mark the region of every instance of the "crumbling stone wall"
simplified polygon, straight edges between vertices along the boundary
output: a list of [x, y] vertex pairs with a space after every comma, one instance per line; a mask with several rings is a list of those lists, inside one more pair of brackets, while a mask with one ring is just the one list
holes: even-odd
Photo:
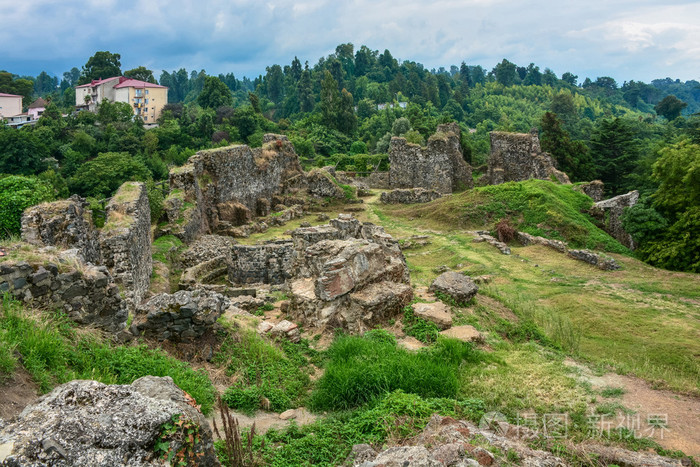
[[334, 176], [325, 169], [313, 169], [307, 176], [308, 187], [307, 188], [309, 194], [319, 197], [326, 197], [340, 199], [346, 198], [343, 190], [333, 179]]
[[96, 264], [100, 264], [101, 258], [98, 236], [93, 222], [92, 213], [85, 199], [73, 194], [69, 199], [40, 204], [29, 208], [24, 212], [21, 222], [23, 240], [38, 247], [55, 246], [61, 249], [77, 249], [84, 261]]
[[533, 129], [530, 133], [512, 133], [495, 131], [490, 133], [491, 150], [488, 162], [488, 169], [487, 176], [490, 184], [495, 185], [510, 181], [524, 181], [532, 178], [545, 180], [549, 180], [553, 177], [561, 183], [570, 183], [568, 176], [564, 173], [556, 169], [554, 160], [548, 153], [542, 152], [537, 131]]
[[293, 242], [288, 240], [277, 240], [258, 245], [234, 245], [231, 251], [231, 259], [228, 270], [229, 281], [236, 285], [260, 283], [277, 285], [285, 283], [290, 277], [291, 267], [294, 254]]
[[414, 188], [412, 189], [398, 189], [382, 193], [380, 197], [380, 202], [387, 204], [406, 204], [427, 203], [443, 196], [442, 194], [434, 190], [429, 190], [421, 188]]
[[133, 335], [140, 336], [153, 337], [159, 340], [181, 341], [200, 337], [205, 331], [211, 327], [230, 305], [230, 301], [227, 297], [215, 292], [199, 289], [188, 291], [181, 290], [173, 294], [159, 294], [138, 306], [135, 319], [130, 329]]
[[587, 195], [591, 198], [596, 202], [598, 202], [604, 199], [604, 183], [599, 180], [595, 180], [590, 182], [581, 184], [574, 187], [575, 190], [583, 193]]
[[598, 202], [594, 204], [595, 208], [603, 211], [605, 215], [605, 219], [604, 230], [628, 248], [635, 249], [636, 245], [630, 234], [625, 231], [622, 225], [622, 215], [625, 208], [633, 206], [638, 202], [639, 196], [639, 192], [635, 190], [626, 194], [617, 196], [609, 199]]
[[100, 240], [104, 263], [111, 270], [115, 280], [123, 285], [128, 299], [134, 303], [139, 303], [148, 290], [152, 271], [151, 236], [150, 232], [151, 218], [146, 186], [140, 182], [125, 182], [106, 206], [106, 222], [100, 234]]
[[108, 270], [102, 266], [85, 265], [81, 268], [61, 271], [57, 265], [52, 263], [43, 264], [22, 262], [6, 261], [0, 264], [0, 293], [8, 293], [20, 300], [52, 310], [62, 309], [71, 320], [81, 325], [91, 325], [111, 333], [119, 332], [125, 327], [128, 316], [126, 305], [120, 296], [119, 290]]
[[247, 223], [256, 215], [270, 213], [270, 201], [276, 195], [305, 187], [306, 179], [292, 144], [288, 140], [286, 136], [265, 134], [262, 148], [252, 149], [245, 144], [201, 151], [190, 158], [185, 166], [171, 170], [170, 183], [171, 192], [165, 203], [167, 219], [171, 226], [167, 233], [171, 233], [186, 241], [190, 241], [199, 233], [223, 231]]
[[461, 131], [457, 123], [438, 125], [436, 133], [429, 138], [426, 149], [407, 142], [405, 138], [396, 137], [392, 138], [389, 151], [390, 168], [389, 175], [389, 187], [394, 188], [415, 188], [419, 187], [434, 190], [441, 193], [451, 193], [458, 189], [473, 188], [473, 182], [471, 174], [471, 168], [464, 160], [460, 142]]

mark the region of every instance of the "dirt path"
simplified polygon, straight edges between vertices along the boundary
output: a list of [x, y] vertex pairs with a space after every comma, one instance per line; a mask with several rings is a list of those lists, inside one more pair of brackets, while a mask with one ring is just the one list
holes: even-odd
[[578, 368], [581, 372], [581, 379], [590, 383], [593, 390], [599, 391], [605, 388], [622, 388], [624, 392], [621, 397], [611, 398], [597, 397], [598, 403], [608, 402], [613, 403], [617, 402], [634, 413], [623, 414], [619, 413], [616, 417], [608, 417], [602, 422], [611, 428], [622, 427], [635, 431], [635, 435], [652, 438], [666, 449], [683, 451], [687, 455], [700, 458], [700, 398], [682, 395], [666, 390], [653, 389], [649, 383], [638, 378], [610, 373], [599, 376], [594, 375], [587, 367], [571, 360], [566, 360], [567, 365]]
[[[279, 429], [287, 428], [294, 420], [297, 425], [301, 426], [313, 423], [318, 418], [304, 408], [294, 409], [294, 414], [293, 418], [287, 419], [281, 419], [280, 414], [260, 411], [251, 417], [244, 414], [232, 411], [231, 413], [237, 420], [241, 429], [250, 428], [255, 422], [255, 432], [262, 435], [272, 428]], [[213, 423], [215, 420], [220, 431], [222, 430], [221, 413], [217, 410], [207, 418], [213, 431]], [[215, 432], [213, 437], [217, 438]]]

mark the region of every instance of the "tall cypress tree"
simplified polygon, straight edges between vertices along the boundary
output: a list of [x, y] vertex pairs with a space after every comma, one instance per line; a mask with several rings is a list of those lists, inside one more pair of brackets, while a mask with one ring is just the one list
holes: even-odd
[[597, 175], [605, 184], [606, 190], [612, 195], [619, 195], [625, 188], [625, 177], [631, 173], [638, 156], [637, 142], [634, 138], [634, 133], [627, 122], [620, 118], [600, 120], [599, 124], [592, 135], [590, 143], [592, 155], [596, 168]]

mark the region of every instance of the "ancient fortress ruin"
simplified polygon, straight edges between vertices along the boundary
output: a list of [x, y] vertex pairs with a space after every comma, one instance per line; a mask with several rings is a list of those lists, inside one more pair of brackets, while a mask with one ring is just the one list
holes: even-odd
[[[0, 291], [9, 292], [17, 298], [63, 309], [74, 322], [98, 327], [125, 340], [137, 334], [175, 341], [200, 337], [227, 309], [253, 306], [260, 299], [241, 301], [238, 296], [254, 295], [259, 285], [285, 290], [290, 300], [283, 307], [289, 316], [306, 327], [339, 328], [358, 333], [398, 315], [413, 296], [406, 262], [397, 242], [380, 227], [344, 214], [324, 225], [301, 227], [289, 232], [291, 238], [244, 246], [235, 240], [303, 216], [311, 200], [353, 199], [374, 183], [393, 188], [380, 196], [383, 203], [425, 203], [459, 190], [473, 187], [471, 167], [463, 160], [458, 124], [440, 125], [425, 147], [410, 144], [403, 138], [392, 138], [390, 153], [390, 171], [359, 180], [335, 172], [332, 167], [304, 172], [290, 141], [283, 135], [266, 134], [262, 148], [251, 149], [243, 144], [198, 152], [183, 166], [171, 170], [163, 217], [152, 230], [146, 184], [131, 181], [123, 184], [107, 205], [105, 226], [97, 230], [85, 201], [77, 196], [29, 208], [22, 217], [22, 238], [36, 253], [31, 259], [0, 262]], [[542, 152], [535, 131], [528, 134], [491, 133], [492, 146], [486, 180], [492, 184], [537, 178], [569, 183], [567, 175], [557, 170], [550, 155]], [[179, 259], [182, 272], [176, 293], [151, 292], [153, 265], [151, 247], [153, 236], [174, 235], [189, 246]], [[620, 217], [624, 208], [637, 202], [637, 192], [602, 201], [603, 183], [596, 181], [574, 187], [597, 200], [596, 208], [607, 231], [625, 245], [634, 248], [632, 238], [622, 229]]]
[[566, 174], [556, 169], [553, 158], [541, 149], [537, 130], [533, 129], [530, 133], [511, 133], [494, 131], [490, 133], [491, 150], [488, 162], [487, 183], [495, 185], [510, 181], [524, 181], [532, 178], [546, 180], [553, 179], [560, 183], [569, 184], [570, 180]]

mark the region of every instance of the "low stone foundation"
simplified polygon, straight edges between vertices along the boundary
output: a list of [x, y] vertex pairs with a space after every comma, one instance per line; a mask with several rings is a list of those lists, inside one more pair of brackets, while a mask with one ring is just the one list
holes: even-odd
[[380, 197], [380, 202], [387, 204], [408, 204], [427, 203], [443, 196], [442, 194], [434, 190], [429, 190], [422, 188], [414, 188], [412, 189], [398, 189], [382, 193]]
[[64, 311], [71, 320], [81, 325], [96, 327], [111, 333], [116, 333], [125, 328], [128, 316], [127, 308], [112, 277], [106, 267], [100, 266], [85, 265], [81, 268], [60, 272], [56, 264], [30, 264], [26, 262], [13, 262], [7, 261], [0, 263], [0, 293], [8, 293], [18, 299], [47, 309]]
[[268, 284], [282, 284], [291, 277], [290, 272], [294, 253], [292, 240], [278, 240], [259, 245], [234, 245], [231, 252], [231, 259], [228, 270], [228, 277], [230, 282], [237, 285], [261, 283]]

